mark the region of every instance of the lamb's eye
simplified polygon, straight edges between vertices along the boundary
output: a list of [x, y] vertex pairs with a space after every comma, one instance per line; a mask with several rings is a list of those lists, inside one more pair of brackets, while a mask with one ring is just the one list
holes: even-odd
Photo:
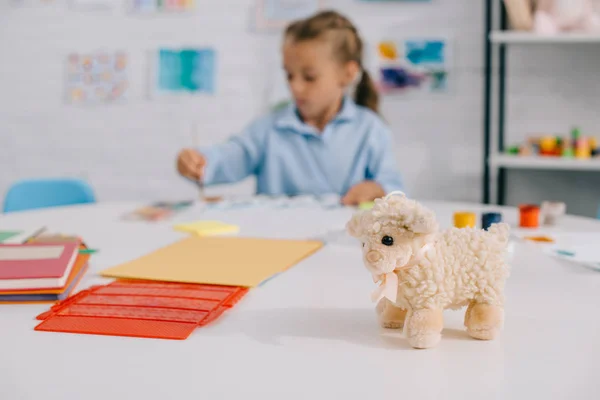
[[381, 243], [386, 246], [392, 246], [394, 242], [394, 240], [391, 236], [387, 236], [387, 235], [382, 238]]
[[365, 243], [363, 241], [362, 246], [363, 247], [365, 247]]

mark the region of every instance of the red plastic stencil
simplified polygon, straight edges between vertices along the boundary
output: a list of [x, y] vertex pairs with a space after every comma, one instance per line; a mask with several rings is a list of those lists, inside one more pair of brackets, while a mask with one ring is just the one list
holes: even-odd
[[121, 280], [104, 286], [96, 286], [78, 293], [53, 306], [49, 311], [39, 315], [36, 319], [43, 320], [34, 330], [103, 335], [185, 340], [198, 326], [205, 325], [215, 320], [227, 310], [232, 307], [248, 292], [248, 288], [212, 285], [181, 284], [177, 283]]

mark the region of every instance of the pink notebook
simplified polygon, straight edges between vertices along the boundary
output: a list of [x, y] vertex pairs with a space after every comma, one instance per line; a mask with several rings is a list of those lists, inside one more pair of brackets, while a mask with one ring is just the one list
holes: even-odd
[[64, 286], [72, 269], [78, 254], [80, 244], [76, 242], [68, 243], [38, 243], [16, 244], [0, 244], [0, 290], [14, 290], [35, 288], [39, 289], [60, 287]]

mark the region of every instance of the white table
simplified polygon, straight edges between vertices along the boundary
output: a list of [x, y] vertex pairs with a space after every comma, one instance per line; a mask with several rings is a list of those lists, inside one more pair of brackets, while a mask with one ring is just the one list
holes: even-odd
[[[463, 312], [446, 312], [443, 340], [435, 350], [413, 350], [398, 332], [379, 329], [370, 298], [374, 285], [362, 264], [357, 246], [330, 245], [263, 286], [252, 290], [238, 305], [213, 324], [196, 330], [186, 341], [177, 341], [36, 332], [34, 316], [47, 309], [47, 305], [0, 305], [0, 400], [210, 399], [482, 399], [597, 399], [600, 394], [600, 374], [597, 367], [600, 354], [600, 273], [542, 255], [534, 244], [517, 244], [512, 264], [512, 274], [507, 284], [506, 324], [499, 340], [488, 342], [471, 340], [462, 329]], [[314, 207], [281, 210], [255, 209], [204, 212], [196, 206], [163, 223], [123, 222], [118, 217], [139, 205], [130, 203], [102, 204], [44, 210], [0, 216], [0, 228], [44, 224], [52, 231], [81, 234], [91, 246], [101, 250], [91, 258], [91, 268], [78, 289], [106, 281], [95, 274], [105, 268], [146, 253], [185, 236], [170, 229], [174, 222], [207, 218], [240, 224], [242, 236], [303, 238], [342, 227], [352, 213], [347, 209], [325, 211]], [[450, 224], [453, 211], [465, 209], [481, 211], [476, 205], [425, 202], [436, 211], [443, 227]], [[563, 218], [560, 228], [581, 231], [600, 231], [600, 222], [576, 217]], [[505, 220], [514, 223], [517, 215], [513, 209], [502, 208]]]

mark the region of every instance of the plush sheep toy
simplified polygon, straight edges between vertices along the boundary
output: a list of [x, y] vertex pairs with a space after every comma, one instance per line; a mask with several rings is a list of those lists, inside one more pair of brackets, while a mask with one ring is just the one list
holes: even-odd
[[415, 201], [407, 198], [403, 193], [392, 193], [384, 198], [376, 200], [372, 209], [358, 212], [347, 224], [348, 233], [362, 242], [363, 262], [379, 286], [373, 294], [373, 300], [378, 302], [376, 309], [382, 326], [389, 328], [402, 328], [411, 346], [415, 348], [428, 348], [436, 346], [440, 341], [443, 328], [443, 309], [457, 309], [467, 306], [464, 322], [469, 335], [475, 339], [490, 340], [497, 336], [504, 320], [504, 286], [510, 271], [506, 262], [509, 229], [506, 223], [493, 224], [487, 231], [473, 228], [452, 228], [440, 232], [434, 213]]

